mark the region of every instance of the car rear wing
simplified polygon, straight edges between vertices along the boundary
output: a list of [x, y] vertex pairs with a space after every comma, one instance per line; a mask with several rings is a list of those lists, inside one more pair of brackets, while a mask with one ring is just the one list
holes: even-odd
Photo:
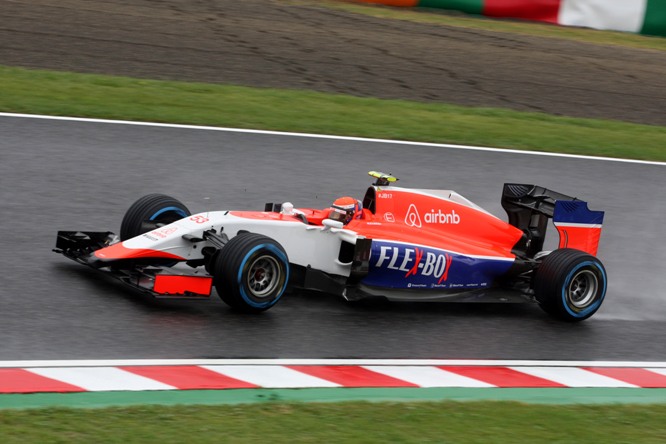
[[522, 230], [525, 234], [515, 248], [531, 257], [543, 249], [548, 219], [552, 219], [560, 237], [559, 248], [574, 248], [596, 256], [604, 217], [604, 211], [592, 211], [588, 209], [587, 202], [536, 185], [520, 184], [504, 184], [501, 204], [508, 215], [510, 224]]

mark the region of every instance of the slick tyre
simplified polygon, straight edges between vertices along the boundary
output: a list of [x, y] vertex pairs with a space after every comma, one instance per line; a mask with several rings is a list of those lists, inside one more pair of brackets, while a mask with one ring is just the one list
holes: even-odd
[[268, 237], [254, 233], [241, 233], [231, 239], [215, 256], [212, 266], [215, 287], [221, 299], [232, 308], [239, 311], [255, 313], [267, 310], [278, 302], [287, 288], [290, 268], [287, 254], [279, 243]]
[[121, 223], [120, 236], [122, 241], [132, 238], [152, 230], [160, 226], [167, 225], [192, 214], [189, 210], [182, 202], [169, 196], [160, 194], [151, 194], [142, 197], [132, 204], [127, 211]]
[[558, 249], [546, 256], [536, 272], [534, 283], [535, 296], [541, 307], [545, 312], [554, 317], [565, 321], [574, 322], [581, 321], [590, 317], [599, 309], [605, 296], [607, 285], [607, 279], [606, 272], [601, 262], [595, 257], [581, 251], [572, 249]]

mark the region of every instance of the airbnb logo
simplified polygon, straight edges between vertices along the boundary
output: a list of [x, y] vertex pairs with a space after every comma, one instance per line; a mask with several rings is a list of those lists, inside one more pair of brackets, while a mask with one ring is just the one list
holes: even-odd
[[425, 214], [424, 218], [426, 223], [449, 224], [460, 224], [460, 216], [453, 210], [449, 213], [445, 213], [440, 210], [439, 209], [436, 213], [435, 210], [431, 210], [431, 212]]
[[417, 209], [415, 205], [411, 204], [409, 208], [405, 217], [405, 222], [408, 226], [412, 226], [420, 228], [422, 225], [421, 219]]
[[[460, 215], [453, 210], [448, 213], [443, 212], [440, 208], [436, 211], [433, 209], [424, 213], [424, 221], [428, 224], [458, 224], [462, 221]], [[421, 216], [416, 208], [415, 204], [410, 204], [405, 219], [405, 224], [409, 226], [413, 226], [418, 228], [422, 227], [422, 221]]]

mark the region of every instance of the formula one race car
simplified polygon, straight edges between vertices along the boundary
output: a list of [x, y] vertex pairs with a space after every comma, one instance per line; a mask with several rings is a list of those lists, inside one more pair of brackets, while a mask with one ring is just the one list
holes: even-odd
[[[295, 209], [291, 203], [267, 204], [264, 211], [213, 211], [192, 215], [186, 206], [172, 197], [154, 193], [141, 198], [129, 208], [122, 222], [119, 237], [110, 232], [59, 231], [55, 252], [116, 277], [126, 285], [159, 298], [209, 298], [213, 285], [221, 299], [236, 310], [258, 313], [275, 305], [288, 288], [316, 290], [339, 295], [351, 301], [375, 296], [404, 301], [445, 300], [455, 301], [520, 300], [536, 301], [549, 315], [568, 321], [581, 321], [596, 313], [604, 298], [607, 285], [606, 271], [596, 256], [604, 212], [588, 210], [586, 202], [535, 185], [505, 184], [501, 202], [508, 215], [508, 224], [453, 191], [398, 188], [391, 185], [398, 179], [389, 174], [369, 172], [377, 181], [368, 189], [362, 202], [345, 196], [326, 209]], [[558, 250], [543, 251], [548, 219], [552, 219], [560, 237]]]

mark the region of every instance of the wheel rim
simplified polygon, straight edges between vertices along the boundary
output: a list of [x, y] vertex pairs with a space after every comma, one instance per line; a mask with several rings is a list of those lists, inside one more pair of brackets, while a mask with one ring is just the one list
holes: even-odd
[[247, 276], [247, 281], [248, 287], [253, 297], [260, 298], [270, 297], [278, 285], [281, 279], [281, 272], [279, 263], [274, 257], [267, 255], [263, 255], [254, 260], [251, 264]]
[[579, 310], [585, 308], [593, 302], [598, 292], [599, 282], [596, 274], [591, 270], [587, 269], [579, 271], [576, 275], [574, 275], [568, 287], [568, 299], [573, 307]]

